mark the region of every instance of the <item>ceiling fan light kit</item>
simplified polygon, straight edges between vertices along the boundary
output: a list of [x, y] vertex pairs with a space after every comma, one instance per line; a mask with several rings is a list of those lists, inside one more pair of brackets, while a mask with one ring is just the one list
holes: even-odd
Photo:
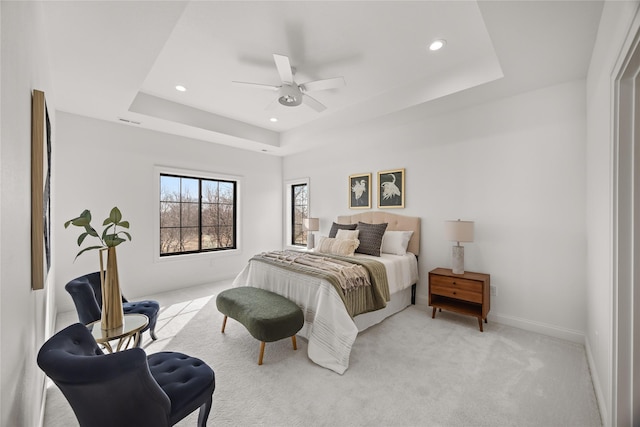
[[280, 96], [278, 100], [280, 104], [289, 107], [298, 106], [302, 103], [302, 99], [303, 95], [299, 88], [296, 86], [287, 85], [283, 84], [283, 85], [280, 89]]
[[289, 107], [295, 107], [304, 104], [319, 112], [324, 111], [327, 107], [317, 100], [308, 95], [306, 92], [340, 88], [346, 85], [345, 81], [343, 77], [338, 77], [308, 82], [299, 85], [294, 80], [295, 69], [291, 66], [289, 58], [283, 55], [273, 54], [275, 64], [282, 83], [280, 86], [267, 85], [258, 83], [254, 83], [234, 81], [235, 84], [243, 85], [273, 90], [277, 90], [279, 94], [277, 99], [279, 104]]

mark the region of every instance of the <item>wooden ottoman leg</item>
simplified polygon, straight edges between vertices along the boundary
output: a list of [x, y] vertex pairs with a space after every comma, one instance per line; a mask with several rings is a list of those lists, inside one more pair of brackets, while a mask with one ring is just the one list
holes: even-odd
[[222, 329], [221, 327], [221, 332], [224, 333], [226, 325], [227, 319], [228, 316], [225, 315], [223, 320]]
[[293, 347], [294, 350], [297, 350], [297, 346], [296, 337], [294, 334], [291, 338], [292, 339]]
[[263, 361], [263, 358], [265, 346], [265, 342], [263, 340], [260, 345], [260, 351], [259, 356], [258, 365], [262, 365]]

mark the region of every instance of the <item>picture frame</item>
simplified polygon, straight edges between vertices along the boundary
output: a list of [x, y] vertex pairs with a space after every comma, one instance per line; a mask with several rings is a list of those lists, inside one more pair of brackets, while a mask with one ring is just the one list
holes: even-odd
[[372, 173], [365, 173], [363, 174], [355, 174], [349, 176], [349, 209], [371, 209], [371, 185]]
[[387, 170], [378, 172], [378, 208], [405, 208], [405, 168], [401, 169]]
[[44, 91], [33, 90], [32, 97], [31, 173], [31, 263], [32, 277], [31, 284], [32, 290], [39, 290], [44, 288], [51, 263], [51, 218], [50, 214], [51, 166], [51, 128]]

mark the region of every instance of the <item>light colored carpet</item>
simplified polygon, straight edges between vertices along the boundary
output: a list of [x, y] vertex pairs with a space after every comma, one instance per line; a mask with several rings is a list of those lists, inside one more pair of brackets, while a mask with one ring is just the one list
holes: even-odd
[[[205, 360], [216, 372], [216, 387], [212, 412], [209, 418], [209, 426], [570, 426], [602, 426], [583, 346], [491, 322], [491, 315], [482, 334], [477, 328], [476, 319], [443, 312], [432, 320], [426, 307], [412, 306], [358, 335], [352, 351], [349, 368], [342, 376], [316, 365], [306, 356], [307, 342], [299, 337], [297, 351], [293, 351], [289, 339], [267, 344], [262, 367], [257, 365], [259, 346], [242, 325], [230, 319], [224, 334], [219, 333], [223, 316], [215, 308], [215, 295], [230, 283], [220, 283], [186, 292], [156, 296], [163, 306], [157, 330], [160, 340], [151, 344], [146, 336], [143, 345], [148, 352], [167, 350], [180, 351]], [[57, 388], [52, 385], [48, 390], [44, 427], [72, 426], [77, 424], [70, 408]], [[196, 426], [197, 412], [180, 422], [178, 426]], [[60, 328], [76, 320], [67, 317]]]

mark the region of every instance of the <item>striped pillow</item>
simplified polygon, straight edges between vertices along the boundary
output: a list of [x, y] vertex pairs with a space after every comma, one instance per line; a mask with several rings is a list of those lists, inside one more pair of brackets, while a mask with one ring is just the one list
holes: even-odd
[[323, 237], [320, 237], [319, 243], [315, 248], [316, 252], [336, 255], [349, 256], [353, 256], [355, 250], [358, 246], [360, 240], [354, 239], [339, 239]]
[[366, 254], [379, 257], [381, 254], [381, 248], [383, 237], [387, 227], [388, 223], [376, 224], [371, 224], [360, 222], [357, 225], [357, 230], [359, 230], [359, 236], [360, 244], [355, 251], [358, 253]]

